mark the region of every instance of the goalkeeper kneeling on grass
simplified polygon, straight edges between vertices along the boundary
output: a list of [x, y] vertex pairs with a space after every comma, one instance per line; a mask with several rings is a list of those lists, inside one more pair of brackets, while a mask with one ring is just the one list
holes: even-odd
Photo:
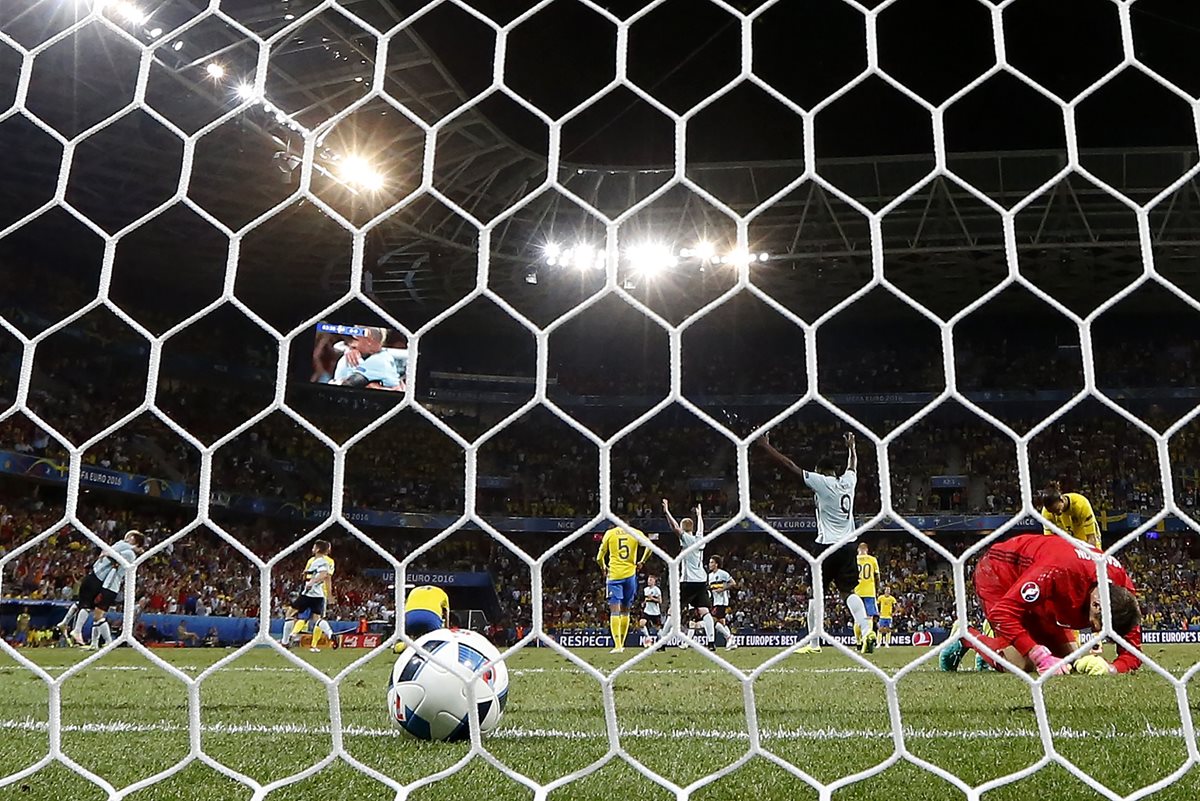
[[[994, 637], [970, 628], [969, 632], [1009, 662], [1027, 671], [1059, 673], [1077, 672], [1098, 675], [1129, 672], [1141, 666], [1136, 652], [1118, 648], [1118, 657], [1110, 664], [1094, 653], [1079, 658], [1073, 666], [1062, 660], [1079, 647], [1074, 632], [1084, 628], [1102, 629], [1102, 610], [1095, 557], [1103, 560], [1107, 572], [1113, 631], [1124, 638], [1133, 649], [1141, 649], [1140, 613], [1135, 586], [1118, 560], [1088, 545], [1071, 543], [1057, 536], [1023, 535], [992, 546], [979, 562], [974, 575], [975, 588]], [[940, 655], [940, 668], [945, 671], [955, 671], [971, 644], [958, 639], [944, 647]], [[980, 654], [993, 669], [1004, 669], [986, 654]]]

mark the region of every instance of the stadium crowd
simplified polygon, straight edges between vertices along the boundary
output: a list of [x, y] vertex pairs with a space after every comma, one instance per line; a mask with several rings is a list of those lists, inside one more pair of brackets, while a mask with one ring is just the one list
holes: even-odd
[[[262, 600], [258, 568], [212, 530], [199, 528], [172, 543], [139, 568], [135, 592], [136, 613], [257, 618]], [[788, 630], [803, 629], [812, 576], [803, 558], [784, 544], [763, 535], [733, 531], [712, 542], [706, 552], [719, 555], [740, 584], [734, 592], [730, 623], [735, 629]], [[866, 538], [881, 566], [881, 586], [896, 596], [895, 631], [902, 633], [947, 626], [953, 621], [954, 589], [949, 565], [923, 544], [898, 532], [872, 534]], [[1140, 539], [1123, 549], [1123, 558], [1140, 585], [1147, 624], [1165, 628], [1200, 627], [1200, 537], [1190, 534]], [[530, 570], [519, 557], [482, 532], [460, 532], [413, 561], [412, 571], [490, 571], [500, 605], [492, 622], [501, 639], [510, 639], [533, 624]], [[94, 543], [73, 526], [63, 524], [44, 542], [9, 561], [3, 574], [3, 598], [70, 601], [98, 553]], [[545, 627], [554, 630], [603, 627], [607, 614], [603, 583], [594, 562], [596, 541], [584, 535], [549, 559], [543, 569]], [[346, 531], [332, 538], [337, 569], [331, 615], [340, 620], [392, 620], [396, 592], [386, 570], [391, 564]], [[4, 480], [0, 494], [0, 556], [60, 521], [61, 507], [42, 501], [26, 482]], [[80, 518], [107, 543], [134, 527], [150, 533], [152, 543], [161, 543], [187, 521], [126, 504], [93, 504], [89, 501]], [[277, 520], [222, 520], [222, 528], [265, 560], [295, 540], [296, 532], [276, 527]], [[281, 617], [283, 604], [293, 593], [308, 550], [303, 547], [275, 566], [268, 594], [271, 617]], [[372, 531], [377, 543], [401, 559], [428, 536], [414, 531]], [[513, 543], [535, 556], [554, 543], [553, 534], [513, 534]], [[827, 598], [827, 628], [836, 631], [849, 624], [845, 607], [832, 593]], [[972, 540], [967, 534], [938, 534], [939, 543], [957, 554]], [[137, 635], [150, 641], [182, 637], [182, 632], [161, 632], [138, 623]], [[214, 629], [192, 626], [197, 645], [211, 639]], [[665, 576], [665, 568], [653, 558], [642, 573]], [[659, 542], [670, 554], [677, 546], [666, 536]]]

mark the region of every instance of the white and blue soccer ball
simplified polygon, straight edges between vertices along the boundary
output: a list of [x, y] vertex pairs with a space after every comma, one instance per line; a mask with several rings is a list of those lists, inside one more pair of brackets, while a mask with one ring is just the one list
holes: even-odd
[[486, 735], [498, 726], [508, 698], [509, 678], [507, 667], [500, 659], [500, 653], [485, 637], [473, 631], [441, 629], [417, 638], [416, 643], [430, 653], [429, 659], [410, 646], [399, 657], [393, 667], [387, 691], [388, 714], [393, 724], [415, 738], [425, 740], [452, 741], [468, 739], [470, 731], [467, 681], [478, 671], [473, 683], [481, 734]]

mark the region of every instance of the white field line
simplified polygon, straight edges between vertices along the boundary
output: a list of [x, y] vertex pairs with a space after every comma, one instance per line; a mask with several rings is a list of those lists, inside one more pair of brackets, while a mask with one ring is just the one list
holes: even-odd
[[[635, 668], [628, 671], [629, 675], [668, 675], [729, 674], [725, 670], [717, 668], [659, 668], [643, 669]], [[854, 667], [804, 669], [798, 668], [780, 668], [769, 670], [768, 674], [815, 674], [870, 673], [866, 668]], [[289, 667], [245, 666], [222, 667], [218, 672], [223, 673], [302, 673], [301, 668]], [[509, 675], [518, 676], [555, 673], [583, 673], [576, 668], [555, 667], [551, 668], [512, 668]], [[85, 672], [99, 671], [128, 672], [146, 672], [159, 671], [159, 668], [141, 665], [122, 666], [118, 665], [88, 667]], [[174, 665], [181, 671], [194, 673], [207, 669], [208, 665]], [[0, 666], [0, 673], [30, 672], [21, 666]], [[73, 666], [40, 666], [48, 673], [63, 672]]]
[[[1034, 728], [1010, 727], [960, 730], [919, 728], [904, 728], [907, 739], [931, 740], [950, 739], [958, 740], [1039, 739], [1040, 733]], [[816, 740], [891, 739], [892, 733], [886, 730], [819, 728], [761, 728], [760, 735], [765, 740]], [[313, 726], [296, 723], [266, 725], [261, 724], [213, 723], [201, 725], [201, 732], [216, 735], [329, 735], [329, 726]], [[1112, 726], [1093, 730], [1059, 728], [1052, 731], [1053, 738], [1071, 740], [1097, 740], [1183, 737], [1181, 727], [1167, 728], [1148, 725], [1140, 731], [1121, 731]], [[624, 738], [663, 739], [748, 740], [746, 731], [689, 727], [666, 730], [647, 728], [621, 729], [620, 736]], [[62, 732], [95, 733], [150, 733], [187, 732], [186, 726], [164, 721], [153, 723], [133, 723], [114, 721], [61, 725]], [[577, 740], [606, 739], [604, 731], [593, 732], [521, 727], [505, 727], [492, 734], [488, 739], [532, 739], [547, 738]], [[0, 731], [47, 732], [49, 723], [31, 718], [0, 720]], [[399, 729], [345, 726], [342, 734], [353, 737], [405, 737]]]

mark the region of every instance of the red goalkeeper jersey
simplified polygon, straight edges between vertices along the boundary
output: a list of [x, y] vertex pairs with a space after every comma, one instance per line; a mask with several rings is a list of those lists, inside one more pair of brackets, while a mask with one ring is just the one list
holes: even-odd
[[[991, 547], [981, 561], [975, 575], [976, 588], [990, 622], [998, 636], [1010, 642], [1022, 654], [1028, 654], [1037, 644], [1029, 630], [1057, 626], [1068, 629], [1090, 629], [1090, 593], [1098, 585], [1095, 563], [1074, 545], [1056, 536], [1038, 535], [1019, 536]], [[1117, 558], [1107, 556], [1107, 573], [1111, 582], [1136, 593], [1136, 588]], [[1118, 657], [1112, 664], [1121, 673], [1127, 672], [1141, 666], [1137, 657], [1124, 649], [1118, 649]], [[1141, 649], [1141, 632], [1139, 626], [1124, 636], [1130, 645]], [[1101, 552], [1085, 544], [1085, 549], [1093, 553]]]

